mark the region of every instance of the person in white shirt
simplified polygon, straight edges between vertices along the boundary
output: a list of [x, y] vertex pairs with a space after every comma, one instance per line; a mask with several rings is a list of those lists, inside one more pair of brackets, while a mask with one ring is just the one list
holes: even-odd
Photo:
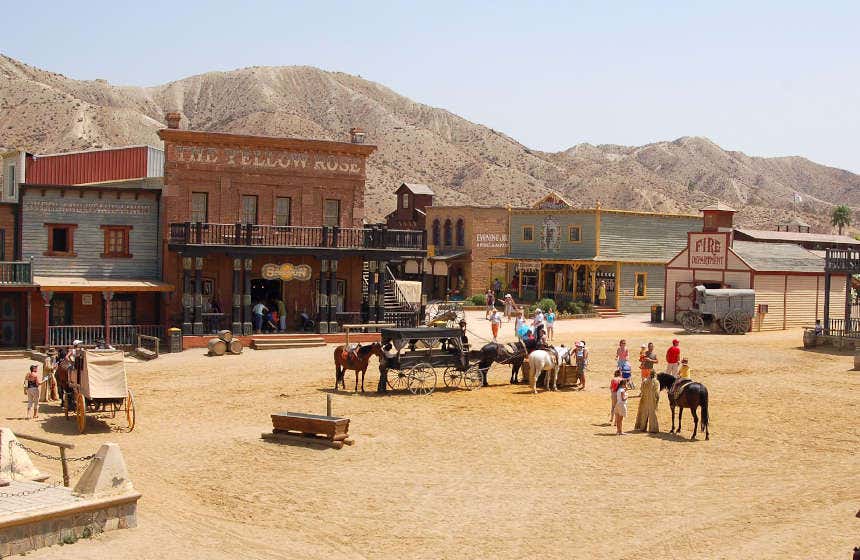
[[533, 326], [536, 331], [538, 327], [544, 325], [545, 317], [543, 312], [539, 307], [535, 311], [533, 319]]
[[498, 309], [494, 309], [490, 316], [490, 320], [492, 332], [492, 341], [497, 343], [497, 338], [500, 327], [503, 317], [502, 313]]
[[262, 328], [264, 314], [269, 311], [267, 307], [261, 302], [257, 302], [252, 309], [252, 317], [254, 329], [256, 333], [260, 333]]

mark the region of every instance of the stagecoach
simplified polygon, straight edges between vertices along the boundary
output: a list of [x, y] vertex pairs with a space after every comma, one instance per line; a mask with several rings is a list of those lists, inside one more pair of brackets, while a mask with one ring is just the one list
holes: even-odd
[[462, 385], [471, 390], [479, 388], [482, 384], [483, 379], [477, 363], [470, 365], [469, 352], [461, 340], [462, 331], [458, 328], [449, 328], [420, 327], [416, 328], [402, 328], [382, 329], [381, 333], [382, 345], [391, 344], [396, 354], [385, 359], [385, 371], [388, 387], [393, 390], [407, 389], [414, 394], [428, 395], [436, 389], [438, 377], [437, 368], [442, 370], [443, 381], [446, 387], [454, 387]]
[[427, 304], [425, 311], [425, 325], [431, 327], [446, 327], [453, 328], [458, 326], [460, 321], [465, 319], [465, 310], [462, 302], [452, 301], [434, 301]]
[[695, 287], [695, 295], [692, 309], [683, 313], [680, 318], [683, 328], [688, 332], [697, 332], [705, 330], [706, 323], [713, 325], [719, 325], [723, 331], [729, 334], [743, 334], [750, 331], [755, 308], [755, 291], [751, 289], [708, 289], [700, 285]]
[[76, 417], [78, 432], [84, 433], [87, 413], [107, 413], [114, 419], [119, 411], [124, 413], [129, 431], [133, 430], [135, 423], [135, 410], [133, 394], [128, 387], [124, 361], [124, 353], [120, 350], [86, 350], [84, 354], [83, 367], [80, 372], [71, 374], [59, 383], [65, 416], [68, 420], [72, 414]]

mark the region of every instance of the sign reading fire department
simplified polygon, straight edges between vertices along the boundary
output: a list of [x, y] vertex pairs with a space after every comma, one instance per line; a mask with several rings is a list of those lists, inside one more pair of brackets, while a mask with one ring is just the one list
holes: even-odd
[[263, 279], [270, 280], [280, 279], [284, 281], [310, 281], [312, 273], [310, 266], [306, 265], [294, 265], [290, 263], [286, 263], [279, 265], [270, 263], [263, 266], [261, 272]]
[[728, 238], [727, 234], [721, 233], [689, 233], [689, 264], [690, 268], [702, 269], [725, 269], [727, 261]]

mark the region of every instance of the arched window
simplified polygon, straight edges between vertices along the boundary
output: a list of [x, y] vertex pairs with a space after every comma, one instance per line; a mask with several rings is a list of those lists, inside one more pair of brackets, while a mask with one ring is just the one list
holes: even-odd
[[461, 218], [456, 221], [456, 243], [457, 247], [463, 247], [465, 238], [465, 227], [464, 220]]
[[444, 246], [452, 246], [453, 232], [452, 223], [450, 219], [446, 219], [444, 226]]
[[435, 219], [432, 224], [432, 243], [435, 247], [440, 245], [441, 233], [440, 221], [437, 219]]

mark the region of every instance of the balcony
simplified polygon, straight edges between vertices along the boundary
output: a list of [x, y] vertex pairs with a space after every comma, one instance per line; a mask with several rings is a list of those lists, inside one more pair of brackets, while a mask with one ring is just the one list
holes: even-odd
[[0, 262], [0, 286], [33, 285], [33, 269], [31, 260], [25, 261], [8, 261]]
[[860, 273], [860, 251], [851, 249], [826, 249], [825, 271], [832, 273], [844, 273], [855, 274]]
[[426, 253], [426, 235], [424, 231], [414, 230], [394, 230], [379, 226], [370, 226], [362, 228], [320, 227], [201, 223], [184, 222], [169, 224], [169, 244], [172, 249], [201, 248], [255, 249], [251, 252], [269, 252], [281, 249], [295, 249], [299, 252], [319, 253], [348, 252], [395, 252], [418, 255]]

